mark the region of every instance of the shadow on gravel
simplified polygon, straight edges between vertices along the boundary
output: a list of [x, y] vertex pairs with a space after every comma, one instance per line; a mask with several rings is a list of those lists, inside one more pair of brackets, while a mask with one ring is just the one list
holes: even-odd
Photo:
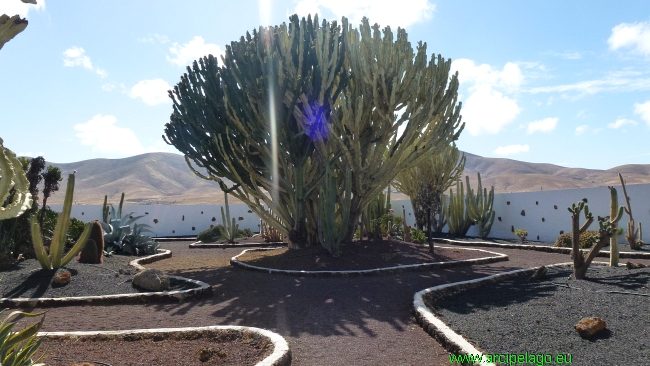
[[[223, 324], [253, 326], [272, 330], [286, 336], [298, 336], [305, 333], [318, 336], [361, 335], [375, 337], [381, 328], [377, 323], [384, 323], [399, 331], [405, 331], [414, 326], [411, 309], [414, 294], [424, 288], [486, 276], [504, 270], [500, 267], [486, 269], [483, 265], [479, 273], [471, 266], [466, 266], [428, 271], [368, 276], [338, 277], [300, 277], [251, 271], [229, 266], [185, 271], [172, 271], [168, 273], [203, 281], [212, 285], [213, 294], [211, 298], [180, 303], [173, 306], [152, 304], [147, 307], [165, 312], [172, 316], [183, 316], [191, 312], [193, 307], [210, 307], [212, 319], [204, 319], [204, 324]], [[240, 253], [242, 249], [208, 250], [200, 255], [224, 256], [231, 257]], [[214, 262], [224, 262], [220, 259]]]

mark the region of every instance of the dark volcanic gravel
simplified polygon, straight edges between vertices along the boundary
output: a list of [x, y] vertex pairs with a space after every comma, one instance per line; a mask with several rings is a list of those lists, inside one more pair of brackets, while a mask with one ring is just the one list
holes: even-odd
[[[575, 280], [570, 269], [549, 269], [547, 279], [537, 282], [529, 282], [530, 273], [512, 279], [459, 293], [439, 299], [426, 299], [434, 303], [434, 312], [455, 331], [462, 334], [479, 348], [489, 354], [529, 353], [572, 354], [573, 365], [650, 365], [650, 268], [628, 270], [624, 267], [613, 267], [591, 266], [588, 270], [586, 280]], [[600, 317], [606, 321], [608, 328], [592, 339], [582, 339], [573, 327], [584, 317]]]
[[[138, 271], [129, 265], [129, 262], [138, 258], [131, 256], [114, 255], [105, 258], [102, 264], [83, 264], [74, 259], [63, 268], [71, 272], [71, 281], [66, 285], [59, 287], [51, 283], [55, 270], [46, 271], [41, 269], [40, 263], [35, 259], [29, 259], [18, 263], [11, 269], [0, 271], [0, 298], [51, 298], [108, 295], [146, 292], [137, 289], [131, 283], [133, 276]], [[182, 289], [185, 284], [171, 279], [170, 284], [172, 290]]]

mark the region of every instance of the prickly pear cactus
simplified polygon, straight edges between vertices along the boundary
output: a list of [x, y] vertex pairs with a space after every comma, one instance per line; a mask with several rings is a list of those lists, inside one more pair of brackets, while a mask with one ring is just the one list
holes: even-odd
[[12, 188], [14, 188], [14, 194], [10, 203], [0, 208], [0, 220], [13, 218], [18, 216], [31, 207], [32, 202], [32, 198], [29, 192], [29, 183], [20, 163], [13, 152], [3, 146], [3, 141], [0, 137], [0, 205], [8, 200]]

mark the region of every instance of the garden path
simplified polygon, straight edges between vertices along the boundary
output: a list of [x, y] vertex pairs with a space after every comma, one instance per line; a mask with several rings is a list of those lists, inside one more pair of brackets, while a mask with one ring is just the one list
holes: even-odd
[[[187, 241], [163, 243], [162, 248], [173, 250], [173, 257], [147, 266], [210, 283], [214, 291], [211, 298], [176, 304], [156, 304], [71, 307], [44, 309], [47, 313], [43, 331], [117, 330], [170, 327], [190, 327], [212, 325], [236, 325], [260, 327], [274, 331], [285, 337], [291, 348], [294, 366], [342, 365], [450, 365], [447, 353], [440, 345], [415, 323], [410, 311], [414, 293], [423, 289], [441, 284], [482, 277], [515, 269], [569, 261], [568, 255], [523, 250], [483, 248], [509, 255], [510, 261], [422, 272], [391, 274], [367, 277], [335, 278], [298, 277], [254, 272], [229, 266], [229, 258], [240, 253], [242, 249], [189, 249]], [[649, 260], [634, 260], [649, 265]]]

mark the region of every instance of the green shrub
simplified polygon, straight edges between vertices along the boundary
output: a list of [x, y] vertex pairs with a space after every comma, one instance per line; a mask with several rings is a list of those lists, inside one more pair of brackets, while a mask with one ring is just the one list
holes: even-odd
[[410, 234], [411, 236], [411, 242], [419, 244], [423, 244], [427, 241], [426, 234], [421, 230], [415, 228], [411, 228]]
[[[17, 322], [9, 319], [17, 316], [34, 317], [43, 315], [43, 313], [27, 313], [19, 311], [14, 311], [7, 316], [0, 324], [0, 365], [13, 366], [44, 366], [44, 364], [36, 364], [42, 356], [36, 360], [32, 360], [33, 355], [37, 352], [43, 341], [43, 338], [37, 339], [36, 336], [42, 326], [44, 317], [37, 323], [33, 324], [18, 332], [12, 332], [14, 326]], [[1, 309], [0, 316], [6, 311]]]
[[[221, 231], [218, 225], [212, 225], [209, 229], [203, 231], [197, 235], [197, 240], [206, 243], [214, 242], [224, 240], [228, 240]], [[253, 236], [253, 232], [247, 228], [242, 230], [238, 230], [236, 238], [251, 237]]]
[[[590, 248], [596, 243], [599, 237], [599, 232], [596, 230], [588, 230], [580, 234], [580, 249]], [[561, 247], [572, 248], [572, 233], [569, 232], [559, 235], [553, 247]]]

